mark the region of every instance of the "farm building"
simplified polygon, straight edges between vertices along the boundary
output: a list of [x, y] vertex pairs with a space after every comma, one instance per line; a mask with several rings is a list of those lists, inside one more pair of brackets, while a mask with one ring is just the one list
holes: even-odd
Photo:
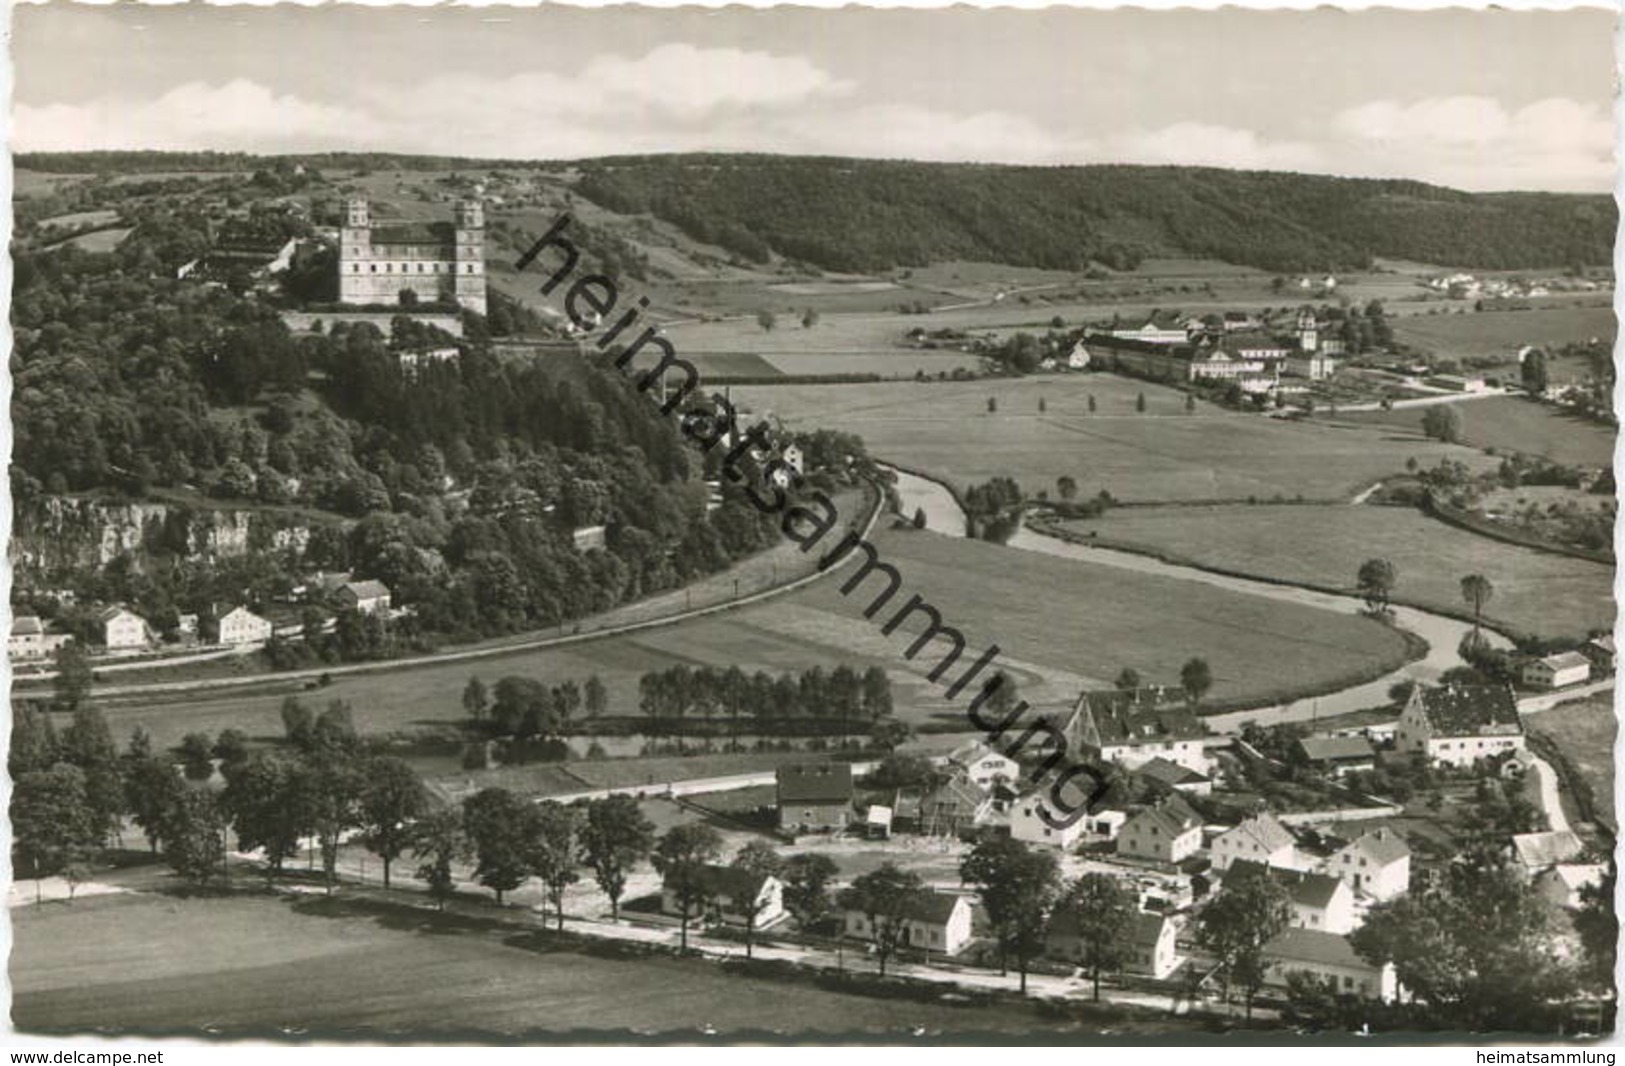
[[1200, 773], [1206, 773], [1209, 766], [1203, 741], [1210, 733], [1187, 708], [1165, 701], [1160, 690], [1142, 690], [1135, 693], [1084, 691], [1062, 730], [1076, 754], [1135, 769], [1159, 757]]
[[[910, 948], [955, 956], [970, 942], [972, 934], [972, 909], [967, 897], [951, 893], [929, 891], [919, 894], [905, 914], [903, 944]], [[844, 911], [844, 928], [846, 935], [861, 940], [872, 940], [874, 931], [869, 916], [861, 911], [849, 908]]]
[[1615, 672], [1616, 654], [1615, 642], [1613, 636], [1605, 636], [1589, 640], [1580, 650], [1592, 663], [1594, 670], [1601, 673], [1611, 673]]
[[1375, 751], [1369, 739], [1363, 736], [1311, 736], [1298, 739], [1298, 748], [1305, 761], [1324, 772], [1340, 775], [1352, 771], [1373, 769], [1375, 765]]
[[1538, 891], [1555, 905], [1567, 909], [1577, 909], [1582, 905], [1581, 890], [1588, 886], [1601, 886], [1604, 882], [1607, 868], [1598, 864], [1557, 864], [1537, 875], [1535, 882]]
[[780, 829], [799, 832], [841, 830], [851, 821], [853, 807], [853, 784], [850, 764], [842, 763], [812, 763], [781, 766], [776, 772], [776, 797]]
[[1576, 650], [1549, 655], [1526, 663], [1522, 671], [1522, 678], [1525, 684], [1540, 689], [1557, 689], [1585, 682], [1590, 676], [1591, 661]]
[[1357, 925], [1354, 908], [1355, 898], [1352, 889], [1340, 878], [1325, 874], [1267, 867], [1250, 860], [1235, 860], [1222, 883], [1228, 888], [1236, 878], [1262, 868], [1286, 890], [1292, 909], [1291, 925], [1295, 927], [1342, 934], [1352, 931]]
[[1175, 791], [1196, 795], [1209, 795], [1214, 784], [1210, 777], [1158, 755], [1139, 767], [1136, 773], [1155, 782], [1159, 785]]
[[383, 582], [375, 580], [348, 581], [339, 587], [335, 595], [342, 606], [370, 615], [381, 614], [386, 615], [390, 612], [392, 595], [390, 589]]
[[924, 796], [920, 804], [920, 831], [927, 834], [953, 836], [982, 822], [991, 811], [993, 798], [990, 792], [984, 791], [964, 776], [955, 776]]
[[1284, 931], [1265, 945], [1262, 954], [1267, 968], [1266, 986], [1284, 990], [1290, 973], [1302, 973], [1330, 983], [1338, 993], [1389, 1002], [1397, 996], [1398, 985], [1392, 962], [1380, 966], [1368, 962], [1355, 951], [1345, 936], [1322, 931], [1294, 927]]
[[1047, 789], [1038, 789], [1019, 797], [1012, 806], [1010, 813], [1010, 834], [1014, 839], [1028, 843], [1045, 845], [1068, 849], [1086, 834], [1088, 817], [1081, 817], [1058, 829], [1042, 817], [1047, 812], [1051, 821], [1064, 824], [1070, 815], [1053, 802]]
[[1549, 831], [1513, 835], [1511, 839], [1511, 854], [1527, 872], [1534, 874], [1555, 866], [1569, 863], [1583, 853], [1584, 846], [1581, 840], [1571, 831]]
[[1526, 741], [1511, 687], [1494, 685], [1472, 686], [1451, 685], [1429, 689], [1419, 685], [1414, 688], [1400, 716], [1396, 736], [1397, 751], [1423, 754], [1431, 760], [1457, 766], [1471, 765], [1475, 760], [1522, 749]]

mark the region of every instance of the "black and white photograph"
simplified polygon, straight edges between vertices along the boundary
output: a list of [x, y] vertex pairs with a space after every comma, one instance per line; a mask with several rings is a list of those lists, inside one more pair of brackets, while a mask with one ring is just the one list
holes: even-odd
[[48, 0], [10, 10], [9, 473], [9, 1038], [47, 1047], [282, 1044], [1226, 1044], [1535, 1045], [1610, 1066], [1616, 1022], [1616, 9], [1206, 9], [88, 4]]

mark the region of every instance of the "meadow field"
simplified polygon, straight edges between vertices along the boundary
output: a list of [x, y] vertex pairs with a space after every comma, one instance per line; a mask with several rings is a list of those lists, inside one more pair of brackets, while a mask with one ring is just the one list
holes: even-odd
[[[909, 1029], [1020, 1032], [1038, 1029], [1069, 1031], [1080, 1026], [1021, 1005], [983, 1007], [868, 997], [814, 986], [743, 976], [708, 962], [632, 953], [524, 932], [522, 912], [504, 911], [502, 923], [415, 907], [338, 900], [255, 897], [187, 899], [128, 893], [13, 910], [12, 1018], [22, 1032], [79, 1031], [345, 1039], [472, 1036], [593, 1030], [656, 1033], [712, 1026], [725, 1032], [803, 1030], [900, 1034]], [[1160, 1028], [1184, 1026], [1171, 1018]]]
[[[1054, 489], [1061, 475], [1075, 477], [1084, 498], [1105, 490], [1125, 502], [1207, 501], [1285, 498], [1344, 499], [1380, 478], [1402, 471], [1408, 457], [1430, 466], [1446, 456], [1481, 468], [1491, 462], [1469, 449], [1375, 430], [1233, 414], [1203, 403], [1187, 415], [1183, 392], [1105, 373], [1074, 373], [967, 382], [885, 383], [858, 387], [814, 385], [744, 386], [733, 389], [734, 398], [756, 414], [772, 413], [794, 427], [824, 427], [858, 433], [874, 456], [966, 486], [997, 476], [1013, 476], [1030, 495]], [[1140, 394], [1146, 396], [1146, 413], [1135, 410]], [[986, 410], [989, 398], [996, 400], [997, 412]], [[1090, 396], [1096, 400], [1096, 413], [1087, 410]]]
[[1529, 731], [1548, 735], [1591, 788], [1598, 806], [1610, 827], [1614, 826], [1615, 743], [1618, 729], [1613, 692], [1606, 692], [1526, 716], [1525, 725]]
[[[1454, 359], [1470, 357], [1503, 356], [1512, 362], [1523, 345], [1548, 346], [1599, 339], [1611, 344], [1617, 326], [1606, 296], [1573, 294], [1562, 299], [1571, 306], [1558, 307], [1546, 306], [1524, 311], [1469, 312], [1464, 314], [1407, 314], [1394, 317], [1392, 323], [1395, 339], [1429, 351], [1439, 357]], [[1597, 306], [1573, 307], [1573, 300], [1595, 301]]]
[[1280, 581], [1309, 583], [1353, 590], [1357, 568], [1367, 559], [1380, 556], [1393, 562], [1399, 575], [1394, 597], [1425, 607], [1466, 611], [1459, 589], [1460, 578], [1472, 572], [1488, 576], [1496, 588], [1486, 614], [1517, 629], [1547, 637], [1580, 636], [1589, 630], [1610, 625], [1614, 616], [1611, 566], [1523, 548], [1448, 526], [1410, 508], [1342, 505], [1225, 506], [1118, 509], [1099, 519], [1066, 523], [1071, 531], [1149, 548], [1170, 558]]
[[[1560, 463], [1599, 467], [1612, 465], [1615, 434], [1609, 427], [1572, 415], [1557, 408], [1522, 397], [1507, 396], [1468, 401], [1454, 405], [1460, 415], [1463, 441], [1475, 448], [1540, 455]], [[1408, 431], [1418, 443], [1427, 441], [1420, 427], [1426, 408], [1412, 408], [1387, 411], [1340, 413], [1335, 421], [1363, 426], [1380, 426]]]
[[[900, 530], [879, 532], [874, 543], [905, 577], [894, 608], [869, 620], [861, 617], [881, 580], [873, 578], [848, 598], [839, 592], [842, 576], [760, 604], [647, 631], [483, 660], [333, 677], [332, 685], [304, 697], [317, 706], [333, 698], [350, 701], [358, 728], [371, 734], [433, 727], [463, 718], [460, 695], [470, 676], [479, 675], [488, 685], [505, 675], [525, 675], [552, 683], [598, 675], [608, 688], [610, 714], [638, 715], [637, 681], [643, 673], [680, 664], [778, 673], [846, 663], [860, 670], [878, 664], [891, 675], [898, 714], [918, 724], [936, 719], [941, 729], [963, 725], [963, 707], [944, 701], [940, 686], [925, 677], [938, 658], [927, 651], [910, 663], [901, 655], [913, 639], [901, 631], [886, 636], [879, 627], [915, 591], [934, 604], [967, 637], [966, 663], [994, 641], [1003, 649], [999, 660], [1035, 707], [1065, 707], [1084, 684], [1106, 685], [1127, 665], [1149, 679], [1173, 683], [1184, 660], [1204, 655], [1214, 669], [1213, 699], [1268, 698], [1285, 688], [1326, 687], [1403, 661], [1405, 648], [1397, 634], [1364, 619], [1169, 579], [930, 533]], [[150, 730], [157, 745], [175, 744], [186, 732], [236, 727], [256, 737], [280, 737], [282, 690], [165, 698], [143, 703], [106, 702], [105, 713], [120, 742], [138, 725]]]

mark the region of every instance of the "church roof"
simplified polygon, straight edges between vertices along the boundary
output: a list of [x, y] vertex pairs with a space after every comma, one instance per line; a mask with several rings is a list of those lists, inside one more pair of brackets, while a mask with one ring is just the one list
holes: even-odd
[[369, 232], [372, 246], [387, 245], [411, 245], [452, 243], [456, 240], [454, 227], [449, 222], [430, 222], [426, 223], [398, 223], [373, 226]]

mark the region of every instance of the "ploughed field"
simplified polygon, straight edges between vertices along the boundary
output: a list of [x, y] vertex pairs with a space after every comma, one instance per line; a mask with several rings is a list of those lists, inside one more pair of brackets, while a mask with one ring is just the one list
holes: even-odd
[[[1540, 455], [1560, 463], [1599, 467], [1611, 465], [1616, 434], [1609, 428], [1522, 397], [1494, 397], [1463, 402], [1453, 405], [1460, 416], [1463, 441], [1478, 448], [1493, 448], [1500, 453], [1519, 452]], [[1426, 408], [1412, 408], [1381, 412], [1360, 412], [1337, 415], [1338, 421], [1403, 430], [1413, 433], [1418, 442], [1423, 441], [1421, 425]]]
[[1122, 544], [1148, 548], [1170, 559], [1264, 578], [1354, 590], [1356, 571], [1367, 558], [1384, 557], [1398, 570], [1395, 599], [1457, 612], [1468, 610], [1460, 594], [1459, 579], [1473, 572], [1488, 576], [1496, 589], [1485, 617], [1545, 637], [1578, 636], [1590, 629], [1609, 625], [1614, 616], [1611, 566], [1524, 548], [1457, 529], [1410, 508], [1344, 505], [1216, 506], [1115, 509], [1099, 519], [1068, 522], [1067, 529]]
[[[617, 957], [549, 945], [546, 938], [436, 916], [429, 909], [359, 909], [340, 900], [295, 902], [269, 897], [183, 899], [123, 894], [13, 910], [12, 1011], [17, 1029], [185, 1033], [365, 1039], [390, 1034], [440, 1036], [580, 1030], [693, 1031], [708, 1023], [721, 1031], [901, 1032], [919, 1024], [931, 1031], [1071, 1029], [1077, 1026], [1018, 1005], [995, 1008], [865, 997], [802, 984], [739, 976], [712, 963], [661, 957]], [[1184, 1027], [1170, 1018], [1158, 1027]]]
[[[999, 476], [1013, 476], [1030, 495], [1054, 491], [1057, 477], [1072, 476], [1085, 498], [1104, 490], [1124, 501], [1209, 501], [1283, 498], [1341, 499], [1380, 478], [1401, 471], [1410, 456], [1429, 466], [1446, 456], [1481, 467], [1494, 463], [1468, 449], [1382, 431], [1233, 414], [1203, 403], [1187, 415], [1184, 393], [1111, 374], [1074, 373], [968, 382], [886, 383], [857, 387], [832, 385], [741, 386], [732, 394], [755, 414], [773, 413], [794, 426], [840, 429], [862, 435], [870, 454], [964, 486]], [[1146, 413], [1136, 411], [1140, 394], [1146, 397]], [[1087, 409], [1090, 395], [1097, 401], [1094, 414]], [[997, 411], [987, 411], [989, 397], [996, 401]]]
[[[924, 620], [918, 611], [890, 636], [880, 629], [917, 592], [967, 637], [966, 665], [992, 642], [1003, 649], [999, 659], [1035, 707], [1067, 706], [1084, 683], [1107, 684], [1127, 665], [1151, 681], [1176, 683], [1181, 663], [1193, 656], [1207, 657], [1215, 677], [1212, 699], [1274, 701], [1284, 690], [1325, 689], [1396, 666], [1404, 659], [1404, 643], [1396, 633], [1368, 620], [1205, 586], [911, 529], [879, 531], [874, 543], [902, 575], [903, 587], [871, 621], [862, 613], [880, 593], [883, 578], [873, 574], [849, 596], [839, 592], [855, 565], [795, 593], [743, 609], [627, 635], [497, 658], [333, 678], [332, 685], [304, 697], [317, 707], [334, 697], [350, 701], [358, 729], [371, 734], [413, 729], [462, 719], [461, 692], [472, 674], [490, 683], [512, 673], [553, 683], [599, 674], [609, 691], [609, 714], [638, 715], [638, 679], [643, 673], [679, 664], [779, 673], [847, 663], [858, 669], [878, 664], [889, 672], [900, 716], [964, 728], [963, 703], [947, 703], [939, 685], [926, 678], [947, 650], [924, 650], [910, 662], [903, 655]], [[115, 736], [126, 737], [139, 724], [160, 744], [175, 744], [186, 732], [237, 727], [254, 736], [280, 736], [282, 690], [130, 704], [110, 703], [104, 708]]]

